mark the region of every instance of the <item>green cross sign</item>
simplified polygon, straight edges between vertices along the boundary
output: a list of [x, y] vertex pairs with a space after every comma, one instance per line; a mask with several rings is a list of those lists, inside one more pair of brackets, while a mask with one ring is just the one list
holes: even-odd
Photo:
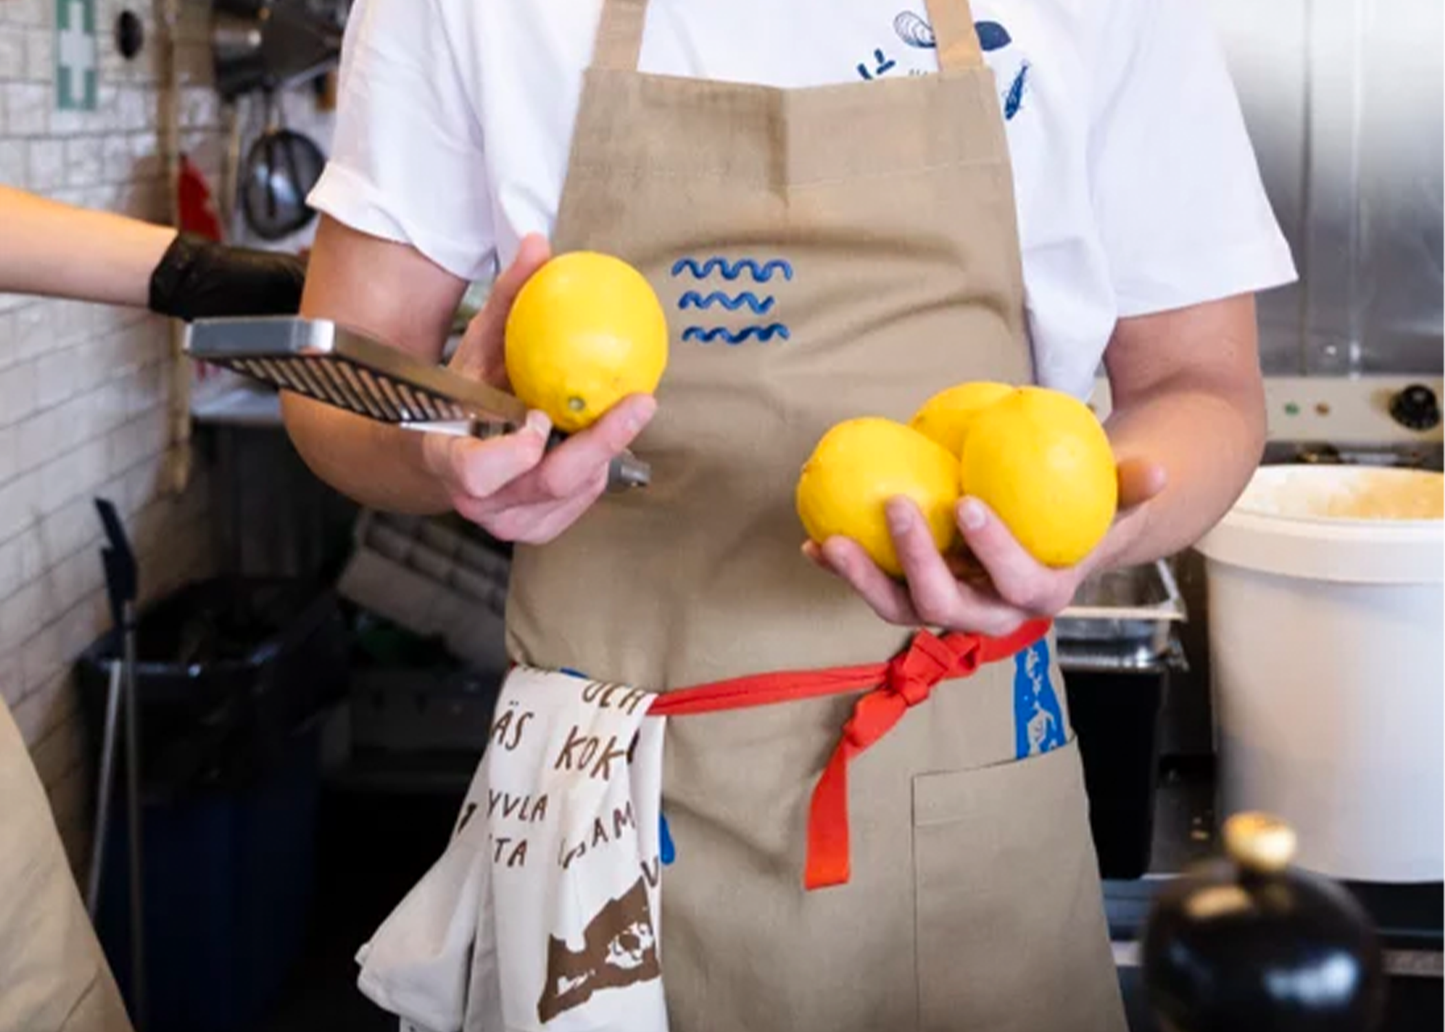
[[98, 51], [96, 32], [96, 0], [56, 0], [56, 75], [57, 105], [59, 109], [93, 111], [97, 105]]

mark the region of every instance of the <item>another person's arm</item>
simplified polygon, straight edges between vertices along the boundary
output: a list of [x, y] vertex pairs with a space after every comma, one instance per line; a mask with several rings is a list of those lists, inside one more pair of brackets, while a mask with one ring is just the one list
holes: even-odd
[[147, 305], [150, 276], [176, 237], [177, 230], [113, 214], [81, 209], [0, 185], [0, 223], [5, 229], [0, 245], [0, 288], [6, 292], [58, 297], [137, 307]]
[[0, 221], [5, 233], [0, 239], [0, 291], [146, 308], [158, 313], [188, 320], [202, 317], [294, 313], [299, 305], [306, 266], [296, 255], [227, 246], [166, 227], [120, 215], [74, 207], [0, 185]]

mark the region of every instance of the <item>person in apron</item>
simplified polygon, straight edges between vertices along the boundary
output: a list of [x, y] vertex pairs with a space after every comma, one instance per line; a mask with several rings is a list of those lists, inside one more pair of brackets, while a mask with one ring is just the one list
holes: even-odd
[[[420, 511], [454, 508], [517, 545], [508, 608], [508, 651], [519, 665], [656, 691], [668, 716], [661, 797], [672, 857], [662, 880], [661, 952], [669, 1026], [682, 1032], [902, 1029], [1122, 1032], [1125, 1025], [1107, 934], [1078, 755], [1046, 617], [1060, 611], [1083, 572], [1024, 569], [1017, 547], [986, 513], [966, 505], [960, 521], [1000, 591], [985, 598], [948, 576], [949, 596], [892, 586], [845, 541], [803, 555], [792, 495], [801, 464], [828, 426], [861, 413], [903, 420], [940, 387], [971, 380], [1034, 382], [1005, 111], [967, 0], [927, 0], [926, 13], [937, 73], [788, 90], [638, 71], [649, 4], [641, 0], [602, 0], [550, 242], [554, 251], [602, 250], [643, 271], [669, 311], [673, 350], [656, 402], [634, 398], [542, 459], [543, 424], [500, 441], [412, 440], [290, 396], [283, 401], [293, 440], [316, 472], [371, 505]], [[323, 222], [303, 313], [338, 319], [416, 350], [435, 350], [454, 289], [422, 269], [420, 256], [330, 218]], [[502, 381], [495, 359], [506, 309], [520, 282], [546, 257], [546, 245], [525, 240], [453, 366]], [[1262, 433], [1255, 366], [1220, 428], [1246, 455], [1209, 484], [1200, 508], [1224, 511], [1246, 478]], [[815, 692], [817, 678], [889, 660], [888, 715], [869, 733], [857, 695]], [[312, 199], [375, 236], [405, 237], [363, 189], [364, 205], [347, 207], [339, 186], [355, 173], [337, 164]], [[632, 442], [654, 471], [650, 487], [597, 502], [607, 459]], [[815, 788], [852, 760], [843, 848], [818, 816]], [[892, 511], [911, 575], [936, 587], [943, 561], [925, 553], [906, 508]], [[1135, 513], [1095, 561], [1128, 561], [1184, 543], [1160, 536], [1140, 546]], [[973, 634], [967, 671], [912, 633], [925, 624]], [[1157, 464], [1120, 465], [1126, 502], [1141, 503], [1164, 487]], [[400, 286], [372, 302], [356, 293], [382, 266], [407, 271], [407, 320], [397, 317]], [[763, 695], [780, 683], [798, 686], [790, 701], [763, 708], [715, 704], [734, 689]], [[753, 300], [729, 314], [697, 315], [683, 297], [717, 291]], [[378, 65], [374, 82], [342, 78], [342, 91], [399, 89], [404, 75]], [[455, 118], [457, 131], [474, 132], [446, 101], [426, 117]], [[372, 46], [366, 21], [385, 7], [374, 3], [350, 38]], [[891, 680], [914, 661], [932, 670]], [[670, 694], [707, 704], [668, 706]]]
[[18, 728], [0, 699], [0, 855], [0, 963], [0, 1032], [130, 1032], [132, 1026], [83, 904], [52, 815], [49, 802]]
[[[0, 246], [0, 293], [25, 293], [147, 308], [156, 313], [186, 319], [210, 315], [295, 311], [299, 304], [305, 264], [294, 256], [230, 247], [167, 227], [104, 212], [85, 210], [0, 186], [0, 223], [6, 227]], [[0, 930], [0, 1032], [130, 1032], [131, 1022], [83, 904], [43, 786], [6, 701], [0, 697]]]

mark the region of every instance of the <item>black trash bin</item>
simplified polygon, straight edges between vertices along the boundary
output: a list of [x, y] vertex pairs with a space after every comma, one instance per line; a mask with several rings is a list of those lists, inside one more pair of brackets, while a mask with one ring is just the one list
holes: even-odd
[[[276, 999], [305, 942], [313, 888], [314, 827], [319, 786], [319, 717], [346, 694], [348, 632], [333, 595], [293, 581], [222, 578], [190, 584], [143, 612], [138, 620], [136, 681], [141, 735], [147, 1000], [151, 1032], [239, 1032], [252, 1026]], [[96, 927], [123, 991], [130, 996], [130, 964], [127, 827], [118, 776]], [[77, 681], [93, 754], [99, 756], [110, 667], [118, 651], [113, 635], [89, 648], [78, 662]]]

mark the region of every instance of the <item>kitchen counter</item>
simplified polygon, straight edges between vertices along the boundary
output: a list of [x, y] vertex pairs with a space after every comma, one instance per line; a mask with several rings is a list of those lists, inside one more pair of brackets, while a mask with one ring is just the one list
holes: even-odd
[[192, 401], [191, 414], [196, 423], [200, 425], [260, 428], [279, 428], [283, 425], [278, 392], [254, 381], [228, 377], [226, 382], [209, 389], [198, 388]]

